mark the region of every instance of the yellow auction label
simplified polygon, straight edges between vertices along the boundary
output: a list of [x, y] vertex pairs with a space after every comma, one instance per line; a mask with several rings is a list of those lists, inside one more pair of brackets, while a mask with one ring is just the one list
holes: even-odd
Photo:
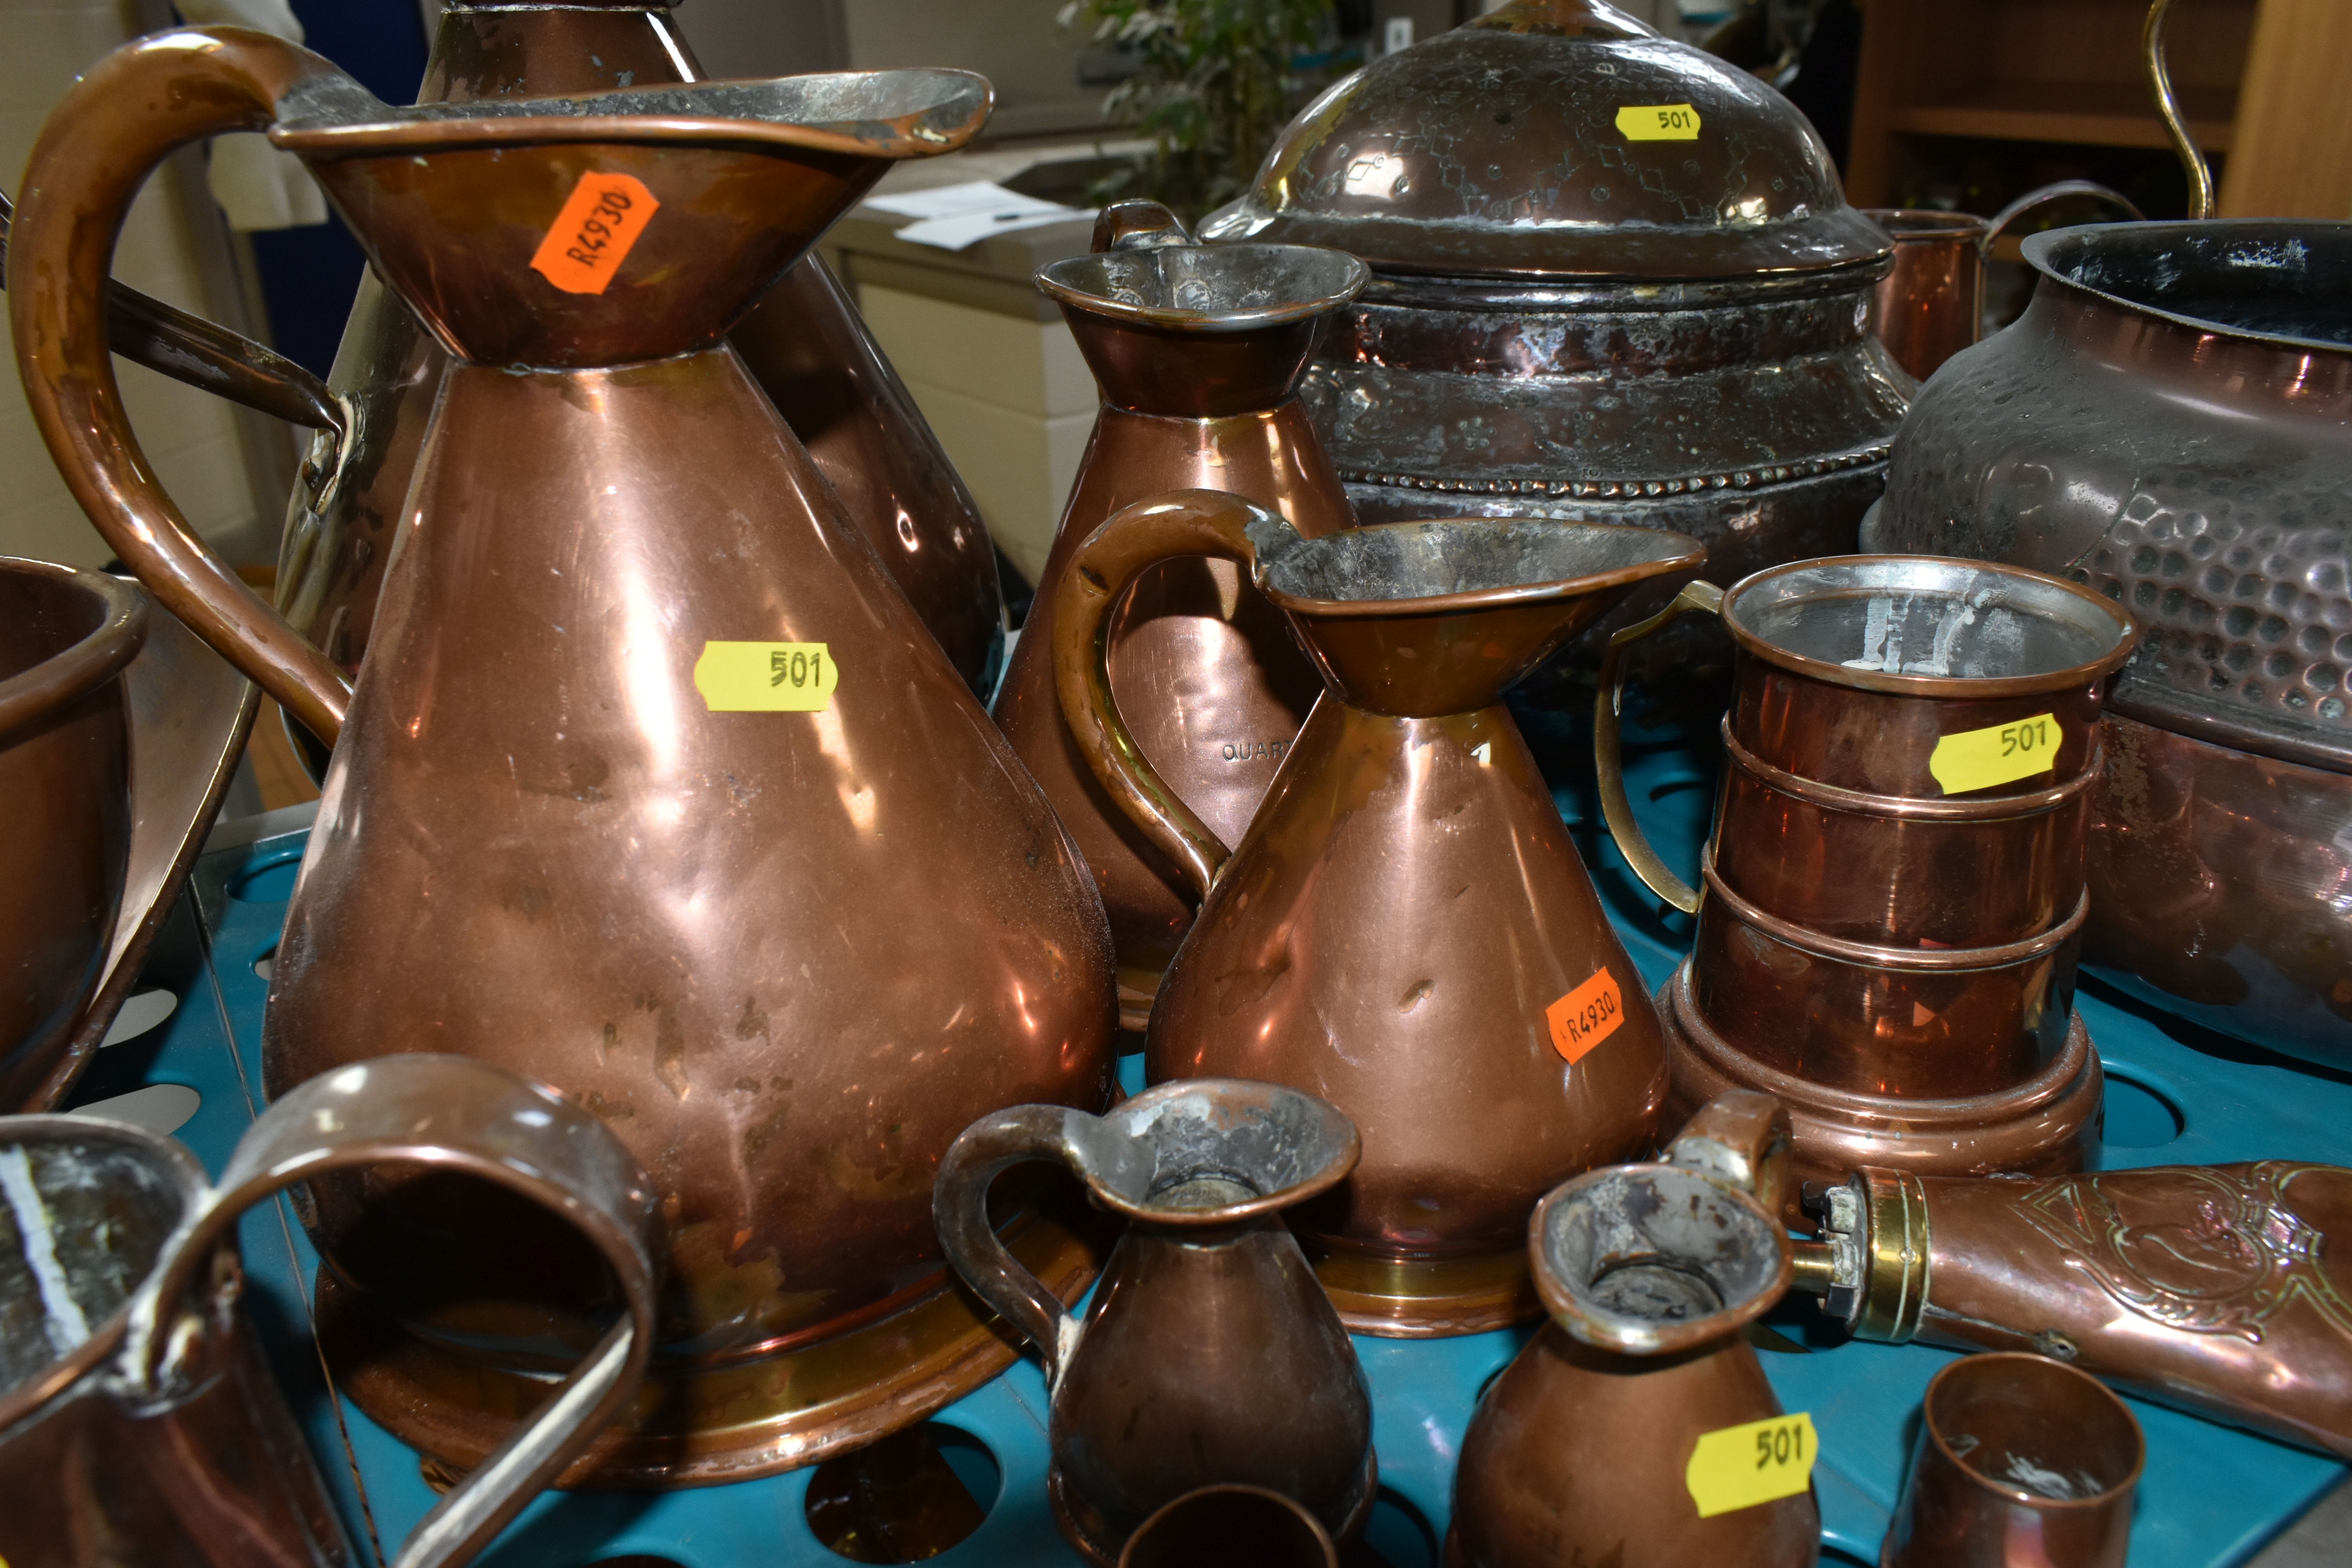
[[1615, 119], [1616, 129], [1629, 141], [1696, 141], [1701, 126], [1700, 116], [1690, 104], [1620, 107]]
[[838, 668], [826, 644], [732, 641], [709, 641], [694, 667], [694, 682], [710, 712], [821, 711], [829, 708], [838, 682]]
[[1929, 771], [1948, 796], [1991, 787], [2052, 770], [2063, 732], [2053, 714], [2044, 713], [2011, 723], [1940, 736], [1929, 761]]
[[1808, 1413], [1800, 1413], [1711, 1431], [1699, 1438], [1685, 1470], [1686, 1486], [1701, 1518], [1743, 1510], [1807, 1490], [1819, 1443]]

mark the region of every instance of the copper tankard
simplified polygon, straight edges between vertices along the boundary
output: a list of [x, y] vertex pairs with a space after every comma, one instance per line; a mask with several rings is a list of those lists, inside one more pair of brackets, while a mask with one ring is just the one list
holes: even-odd
[[[1861, 1163], [1938, 1172], [2076, 1169], [2095, 1130], [2102, 1079], [2072, 1005], [2075, 948], [2085, 914], [2084, 840], [2105, 683], [2137, 643], [2130, 616], [2098, 595], [2021, 568], [1921, 557], [1847, 557], [1774, 567], [1720, 594], [1696, 584], [1659, 617], [1620, 635], [1603, 668], [1595, 731], [1604, 814], [1629, 863], [1661, 899], [1698, 917], [1694, 949], [1661, 993], [1675, 1058], [1676, 1104], [1693, 1107], [1734, 1086], [1766, 1090], [1790, 1106], [1802, 1175], [1832, 1180]], [[1738, 648], [1732, 707], [1720, 726], [1727, 759], [1712, 840], [1703, 853], [1704, 899], [1651, 851], [1630, 809], [1619, 763], [1620, 653], [1674, 615], [1694, 608], [1720, 616]]]
[[0, 1118], [0, 1557], [15, 1568], [86, 1568], [89, 1563], [206, 1564], [215, 1568], [351, 1568], [361, 1561], [345, 1536], [306, 1447], [238, 1307], [243, 1284], [234, 1227], [244, 1211], [282, 1189], [341, 1169], [419, 1163], [485, 1182], [565, 1220], [608, 1268], [622, 1308], [604, 1337], [561, 1383], [545, 1382], [535, 1415], [432, 1509], [400, 1552], [394, 1568], [452, 1568], [474, 1557], [595, 1433], [628, 1407], [653, 1350], [658, 1233], [654, 1189], [634, 1160], [594, 1117], [502, 1070], [451, 1055], [381, 1058], [311, 1081], [279, 1100], [242, 1139], [215, 1186], [183, 1145], [134, 1126], [78, 1115]]

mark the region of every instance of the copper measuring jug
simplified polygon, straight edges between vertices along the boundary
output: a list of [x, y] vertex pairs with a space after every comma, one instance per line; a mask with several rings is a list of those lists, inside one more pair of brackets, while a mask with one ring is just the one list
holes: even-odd
[[1339, 1568], [1339, 1559], [1331, 1538], [1310, 1512], [1278, 1492], [1257, 1487], [1223, 1485], [1201, 1488], [1163, 1506], [1137, 1529], [1120, 1555], [1117, 1568], [1198, 1568], [1212, 1562], [1224, 1568]]
[[1791, 1248], [1776, 1214], [1788, 1173], [1788, 1117], [1769, 1097], [1738, 1091], [1701, 1110], [1659, 1163], [1594, 1170], [1546, 1195], [1529, 1221], [1528, 1245], [1536, 1280], [1552, 1319], [1483, 1393], [1463, 1440], [1446, 1557], [1449, 1568], [1548, 1568], [1562, 1563], [1616, 1563], [1633, 1568], [1721, 1563], [1748, 1568], [1810, 1568], [1819, 1558], [1820, 1518], [1809, 1482], [1819, 1442], [1808, 1415], [1785, 1415], [1742, 1329], [1778, 1301], [1790, 1282]]
[[[2084, 914], [2084, 833], [2105, 682], [2136, 646], [2137, 630], [2123, 610], [2076, 585], [2018, 568], [1929, 557], [1844, 557], [1759, 572], [1723, 594], [1696, 584], [1660, 616], [1618, 635], [1604, 663], [1595, 721], [1603, 812], [1630, 865], [1665, 902], [1699, 916], [1693, 951], [1662, 992], [1675, 1063], [1677, 1104], [1695, 1105], [1733, 1086], [1765, 1089], [1790, 1106], [1802, 1174], [1829, 1181], [1858, 1163], [1895, 1163], [1934, 1172], [2075, 1169], [2096, 1126], [2099, 1071], [2072, 1008], [2074, 955]], [[1727, 760], [1713, 837], [1703, 853], [1704, 900], [1651, 851], [1626, 799], [1618, 753], [1619, 656], [1629, 644], [1690, 609], [1719, 616], [1738, 647], [1733, 703], [1721, 726]]]
[[[1327, 1102], [1274, 1085], [1210, 1079], [1159, 1085], [1098, 1118], [1057, 1106], [1020, 1106], [985, 1117], [961, 1135], [941, 1163], [934, 1209], [947, 1255], [967, 1282], [1043, 1354], [1051, 1394], [1051, 1500], [1064, 1533], [1092, 1561], [1108, 1568], [1146, 1518], [1201, 1487], [1227, 1483], [1267, 1488], [1297, 1501], [1338, 1539], [1359, 1531], [1373, 1502], [1376, 1477], [1369, 1389], [1342, 1325], [1279, 1215], [1344, 1180], [1361, 1152], [1355, 1128]], [[990, 1183], [1016, 1163], [1056, 1160], [1081, 1177], [1097, 1204], [1128, 1220], [1082, 1322], [1007, 1252], [986, 1220]]]
[[[263, 1057], [273, 1092], [404, 1043], [512, 1065], [603, 1115], [656, 1173], [673, 1265], [654, 1381], [636, 1426], [600, 1440], [581, 1467], [614, 1484], [726, 1479], [793, 1467], [912, 1422], [1000, 1370], [1013, 1353], [949, 1282], [928, 1217], [933, 1164], [962, 1126], [995, 1106], [1047, 1100], [1096, 1107], [1108, 1091], [1113, 1001], [1108, 937], [1090, 879], [1034, 787], [722, 337], [732, 321], [893, 159], [952, 149], [977, 128], [988, 89], [965, 72], [887, 72], [393, 110], [307, 51], [237, 29], [184, 29], [118, 50], [70, 91], [37, 144], [9, 264], [44, 285], [10, 293], [21, 367], [50, 449], [99, 527], [166, 602], [325, 737], [343, 726], [274, 970]], [[451, 353], [359, 689], [206, 555], [140, 462], [94, 321], [117, 218], [150, 164], [181, 142], [255, 125], [305, 156], [387, 280]], [[404, 1304], [418, 1270], [371, 1265], [398, 1249], [348, 1240], [333, 1189], [321, 1195], [321, 1331], [345, 1390], [404, 1440], [460, 1468], [498, 1446], [535, 1375], [541, 1340], [576, 1332], [562, 1299], [509, 1334], [438, 1335]], [[1095, 1266], [1083, 1239], [1034, 1214], [1011, 1222], [1032, 1270], [1074, 1294]], [[428, 1277], [444, 1256], [414, 1237], [488, 1221], [461, 1212], [415, 1219], [412, 1248]]]
[[[1192, 485], [1234, 492], [1287, 516], [1304, 535], [1317, 536], [1353, 523], [1342, 489], [1296, 395], [1298, 380], [1335, 315], [1368, 281], [1364, 264], [1339, 251], [1291, 245], [1195, 245], [1171, 213], [1152, 203], [1125, 202], [1108, 209], [1097, 227], [1097, 253], [1041, 268], [1037, 286], [1057, 300], [1105, 398], [995, 710], [997, 720], [1055, 805], [1100, 884], [1119, 957], [1123, 1026], [1140, 1030], [1160, 975], [1192, 920], [1194, 895], [1181, 870], [1102, 793], [1055, 700], [1053, 656], [1055, 591], [1080, 542], [1114, 511], [1150, 495]], [[1187, 805], [1231, 842], [1244, 829], [1314, 700], [1317, 682], [1273, 610], [1225, 561], [1169, 561], [1139, 577], [1109, 629], [1113, 687], [1131, 694], [1137, 742]]]
[[2088, 1373], [2043, 1355], [1999, 1353], [1966, 1357], [1940, 1370], [1927, 1389], [1918, 1436], [1898, 1508], [1880, 1553], [1880, 1568], [2125, 1568], [2134, 1494], [2145, 1460], [2145, 1436], [2128, 1408]]
[[[1562, 1178], [1646, 1150], [1667, 1088], [1658, 1019], [1582, 866], [1545, 781], [1501, 700], [1507, 688], [1643, 579], [1694, 566], [1702, 553], [1686, 537], [1655, 531], [1545, 520], [1482, 519], [1385, 525], [1308, 539], [1288, 522], [1235, 497], [1193, 490], [1129, 507], [1075, 552], [1056, 598], [1055, 654], [1062, 707], [1096, 777], [1203, 895], [1202, 913], [1170, 969], [1150, 1017], [1146, 1069], [1152, 1081], [1227, 1075], [1285, 1084], [1328, 1099], [1361, 1129], [1365, 1157], [1347, 1183], [1293, 1219], [1343, 1318], [1357, 1331], [1412, 1337], [1479, 1331], [1535, 1314], [1522, 1227], [1536, 1199]], [[1290, 622], [1326, 689], [1245, 835], [1233, 844], [1192, 812], [1133, 740], [1107, 672], [1105, 626], [1125, 584], [1160, 560], [1204, 554], [1235, 562]]]
[[16, 1568], [81, 1568], [92, 1563], [219, 1564], [219, 1568], [347, 1568], [359, 1563], [238, 1306], [243, 1285], [235, 1227], [244, 1211], [281, 1190], [341, 1170], [422, 1162], [476, 1179], [558, 1217], [610, 1274], [620, 1310], [575, 1368], [541, 1383], [514, 1436], [436, 1503], [400, 1551], [395, 1568], [454, 1568], [476, 1555], [596, 1432], [627, 1407], [652, 1353], [659, 1236], [654, 1188], [628, 1153], [595, 1118], [507, 1072], [458, 1057], [404, 1055], [360, 1064], [310, 1081], [279, 1099], [246, 1133], [215, 1186], [183, 1145], [134, 1126], [82, 1116], [0, 1118], [0, 1556]]

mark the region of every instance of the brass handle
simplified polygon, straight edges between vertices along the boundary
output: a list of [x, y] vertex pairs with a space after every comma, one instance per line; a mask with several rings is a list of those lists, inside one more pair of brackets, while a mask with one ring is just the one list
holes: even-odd
[[1080, 1335], [1080, 1324], [1051, 1290], [1014, 1257], [990, 1223], [987, 1208], [989, 1190], [995, 1178], [1013, 1165], [1034, 1161], [1057, 1161], [1076, 1169], [1070, 1137], [1072, 1121], [1097, 1120], [1059, 1106], [1024, 1105], [991, 1113], [961, 1132], [942, 1159], [934, 1184], [933, 1218], [947, 1260], [977, 1295], [1040, 1351], [1049, 1388], [1056, 1385]]
[[280, 1190], [331, 1173], [392, 1162], [424, 1162], [491, 1181], [531, 1199], [573, 1224], [613, 1268], [628, 1310], [520, 1428], [428, 1511], [404, 1546], [393, 1568], [452, 1568], [471, 1559], [609, 1423], [623, 1412], [649, 1364], [656, 1330], [658, 1208], [651, 1182], [620, 1142], [593, 1116], [499, 1068], [456, 1055], [408, 1054], [383, 1058], [321, 1074], [282, 1096], [247, 1132], [198, 1213], [179, 1233], [132, 1304], [124, 1363], [143, 1388], [161, 1393], [172, 1381], [171, 1359], [190, 1320], [217, 1314], [216, 1293], [236, 1289], [233, 1275], [220, 1285], [215, 1257], [245, 1210]]
[[1256, 559], [1245, 531], [1252, 522], [1275, 521], [1273, 514], [1234, 495], [1208, 490], [1181, 490], [1141, 500], [1113, 515], [1090, 534], [1072, 557], [1055, 592], [1053, 658], [1057, 693], [1075, 742], [1105, 790], [1157, 847], [1176, 860], [1204, 898], [1231, 852], [1169, 786], [1140, 751], [1119, 714], [1109, 679], [1108, 619], [1123, 593], [1145, 569], [1172, 558], [1203, 556], [1234, 561], [1247, 574]]
[[2088, 180], [2070, 179], [2049, 184], [2029, 192], [2002, 207], [1989, 221], [1979, 242], [1979, 252], [1989, 257], [1998, 237], [2014, 223], [2035, 208], [2077, 198], [2098, 201], [2120, 210], [2132, 220], [2144, 220], [2145, 214], [2127, 197], [2111, 188]]
[[2158, 111], [2187, 174], [2189, 184], [2189, 217], [2193, 220], [2210, 219], [2215, 213], [2215, 194], [2210, 171], [2189, 128], [2171, 82], [2164, 40], [2164, 28], [2173, 0], [2153, 0], [2143, 28], [2142, 47], [2145, 66]]
[[1665, 609], [1612, 635], [1601, 667], [1595, 710], [1594, 751], [1603, 816], [1622, 854], [1639, 878], [1665, 902], [1685, 912], [1696, 912], [1701, 894], [1667, 867], [1642, 833], [1623, 783], [1620, 721], [1622, 690], [1622, 661], [1624, 650], [1689, 611], [1720, 616], [1724, 590], [1701, 579], [1687, 583]]
[[1160, 202], [1143, 199], [1129, 199], [1110, 204], [1098, 215], [1091, 236], [1090, 251], [1094, 254], [1193, 246], [1198, 243], [1178, 216]]
[[178, 146], [223, 132], [267, 128], [282, 96], [309, 82], [352, 83], [321, 57], [255, 30], [224, 27], [175, 29], [125, 47], [102, 59], [68, 90], [44, 125], [26, 169], [6, 257], [8, 304], [19, 371], [39, 430], [68, 486], [92, 522], [159, 602], [282, 703], [296, 719], [330, 743], [340, 731], [351, 691], [334, 665], [254, 593], [196, 537], [146, 462], [121, 403], [109, 347], [107, 302], [115, 240], [131, 200], [154, 167]]

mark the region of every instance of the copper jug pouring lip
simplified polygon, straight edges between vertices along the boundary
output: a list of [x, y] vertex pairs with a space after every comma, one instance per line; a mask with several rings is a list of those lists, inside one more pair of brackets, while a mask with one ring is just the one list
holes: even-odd
[[1330, 1190], [1352, 1173], [1361, 1155], [1361, 1140], [1354, 1122], [1324, 1100], [1277, 1085], [1238, 1079], [1172, 1080], [1129, 1098], [1095, 1120], [1071, 1117], [1066, 1136], [1081, 1157], [1073, 1166], [1097, 1204], [1131, 1220], [1181, 1229], [1223, 1226], [1274, 1213]]
[[[1993, 700], [2068, 690], [2103, 679], [2126, 662], [2139, 641], [2139, 628], [2129, 614], [2097, 593], [2054, 576], [2007, 564], [1936, 556], [1853, 555], [1792, 563], [1756, 573], [1724, 593], [1720, 617], [1742, 653], [1823, 683], [1895, 695], [1936, 699]], [[1905, 659], [1899, 637], [1890, 647], [1870, 603], [1897, 596], [1953, 602], [1964, 614], [1938, 618], [1927, 659]], [[1853, 659], [1826, 658], [1817, 634], [1813, 650], [1789, 646], [1799, 617], [1818, 605], [1845, 609], [1859, 601], [1864, 607]], [[1970, 658], [2002, 658], [2021, 667], [2002, 673], [1968, 674]], [[2038, 626], [2047, 647], [2026, 649], [2021, 616]], [[1895, 657], [1898, 668], [1885, 668], [1885, 657]], [[1980, 619], [1984, 629], [1968, 636]]]
[[1791, 1280], [1795, 1248], [1785, 1229], [1751, 1194], [1708, 1173], [1676, 1163], [1633, 1163], [1594, 1170], [1560, 1185], [1538, 1202], [1528, 1226], [1528, 1251], [1537, 1289], [1549, 1313], [1574, 1338], [1599, 1350], [1636, 1356], [1668, 1355], [1717, 1340], [1762, 1314], [1784, 1295]]
[[1695, 567], [1705, 558], [1705, 545], [1685, 534], [1644, 527], [1519, 517], [1458, 517], [1372, 524], [1308, 540], [1278, 515], [1252, 521], [1245, 531], [1255, 552], [1252, 581], [1277, 607], [1317, 619], [1450, 615], [1586, 595]]
[[2053, 229], [2029, 236], [2021, 243], [2022, 258], [2045, 279], [2140, 316], [2153, 317], [2209, 335], [2335, 354], [2352, 354], [2352, 222], [2268, 220], [2117, 223]]
[[[2091, 1374], [2051, 1357], [2025, 1352], [1987, 1352], [1968, 1354], [1937, 1371], [1922, 1399], [1922, 1428], [1943, 1458], [1979, 1488], [2042, 1512], [2087, 1511], [2107, 1506], [2135, 1488], [2144, 1470], [2147, 1448], [2141, 1426], [2119, 1396]], [[1980, 1439], [1960, 1449], [1953, 1439], [1976, 1434], [1949, 1431], [1953, 1413], [1938, 1409], [1967, 1394], [1966, 1384], [2001, 1375], [2053, 1379], [2066, 1384], [2079, 1396], [2068, 1399], [2076, 1417], [2087, 1412], [2118, 1424], [2131, 1440], [2131, 1460], [2123, 1478], [2084, 1496], [2061, 1496], [1991, 1474], [1982, 1466]], [[2068, 1422], [2069, 1434], [2079, 1434], [2079, 1425]]]
[[0, 739], [88, 693], [125, 669], [144, 644], [147, 628], [148, 601], [137, 588], [110, 575], [45, 562], [0, 556], [0, 574], [52, 584], [61, 599], [80, 598], [94, 624], [75, 641], [25, 669], [0, 679]]
[[1177, 244], [1116, 249], [1066, 258], [1039, 268], [1034, 279], [1039, 289], [1065, 307], [1169, 331], [1236, 332], [1302, 321], [1329, 313], [1356, 298], [1371, 279], [1366, 263], [1344, 251], [1306, 245], [1243, 243], [1212, 246]]

